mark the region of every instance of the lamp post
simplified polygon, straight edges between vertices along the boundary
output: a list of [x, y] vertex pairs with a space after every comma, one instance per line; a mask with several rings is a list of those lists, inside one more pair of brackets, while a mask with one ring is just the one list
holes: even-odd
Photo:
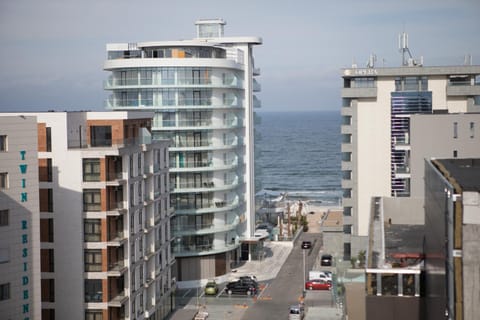
[[303, 287], [302, 292], [305, 293], [306, 274], [306, 270], [305, 255], [305, 251], [311, 248], [311, 244], [312, 245], [310, 241], [303, 241], [301, 246], [303, 255]]

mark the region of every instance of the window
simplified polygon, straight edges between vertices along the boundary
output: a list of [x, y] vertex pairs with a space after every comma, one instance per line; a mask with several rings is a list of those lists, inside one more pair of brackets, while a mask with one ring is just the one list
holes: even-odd
[[40, 200], [40, 211], [43, 212], [53, 212], [53, 189], [41, 189], [39, 190]]
[[101, 310], [94, 310], [88, 309], [90, 310], [85, 310], [85, 320], [103, 320], [103, 311]]
[[102, 280], [100, 279], [85, 279], [84, 285], [85, 289], [85, 302], [102, 302], [103, 298]]
[[90, 181], [100, 181], [100, 159], [96, 158], [98, 159], [83, 159], [83, 181], [87, 182]]
[[475, 124], [474, 122], [470, 122], [470, 138], [474, 138], [475, 130], [474, 131]]
[[86, 249], [84, 253], [85, 255], [85, 272], [101, 272], [102, 270], [102, 251], [99, 249]]
[[351, 216], [352, 214], [352, 207], [344, 207], [343, 216]]
[[7, 145], [8, 147], [7, 142], [7, 136], [5, 135], [0, 135], [0, 152], [3, 152], [8, 150]]
[[349, 225], [347, 224], [345, 225], [344, 225], [343, 229], [343, 233], [346, 234], [351, 234], [352, 226], [353, 225]]
[[0, 190], [3, 190], [8, 189], [8, 173], [4, 172], [0, 172]]
[[52, 161], [51, 157], [46, 159], [39, 159], [39, 181], [46, 182], [52, 182], [52, 176], [53, 170]]
[[458, 157], [458, 151], [457, 150], [453, 150], [453, 157], [456, 158]]
[[3, 226], [8, 226], [9, 224], [9, 210], [0, 210], [0, 227]]
[[42, 308], [41, 319], [44, 320], [55, 320], [55, 309], [50, 309]]
[[54, 242], [54, 228], [53, 219], [40, 219], [40, 238], [41, 242]]
[[112, 144], [112, 130], [111, 126], [91, 126], [90, 129], [91, 146], [96, 147], [107, 146], [111, 146]]
[[458, 138], [458, 124], [459, 123], [455, 122], [453, 124], [453, 138], [456, 139]]
[[7, 263], [9, 262], [9, 248], [0, 248], [0, 264]]
[[83, 210], [86, 211], [101, 211], [101, 196], [100, 189], [84, 189], [83, 192]]
[[44, 302], [54, 302], [55, 300], [55, 286], [54, 279], [41, 279], [41, 301]]
[[54, 272], [54, 250], [52, 249], [41, 249], [41, 272]]
[[47, 152], [51, 152], [51, 144], [52, 146], [51, 139], [51, 127], [46, 127], [46, 150]]
[[87, 242], [100, 242], [101, 240], [101, 220], [99, 219], [85, 219], [84, 222], [84, 241]]
[[7, 284], [0, 284], [0, 301], [6, 300], [10, 299], [10, 283], [5, 283]]

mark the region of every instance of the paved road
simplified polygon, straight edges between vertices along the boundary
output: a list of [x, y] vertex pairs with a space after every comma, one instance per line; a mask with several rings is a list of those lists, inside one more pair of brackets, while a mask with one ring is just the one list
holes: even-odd
[[[275, 279], [269, 283], [258, 298], [256, 302], [246, 309], [241, 320], [288, 319], [288, 311], [290, 305], [298, 303], [303, 291], [304, 276], [303, 275], [303, 253], [300, 245], [302, 241], [312, 241], [312, 248], [305, 251], [306, 270], [310, 270], [322, 245], [321, 240], [321, 235], [318, 233], [303, 233], [299, 238], [289, 256], [283, 265]], [[329, 292], [324, 292], [325, 297], [322, 298], [325, 304], [330, 304], [329, 296]]]

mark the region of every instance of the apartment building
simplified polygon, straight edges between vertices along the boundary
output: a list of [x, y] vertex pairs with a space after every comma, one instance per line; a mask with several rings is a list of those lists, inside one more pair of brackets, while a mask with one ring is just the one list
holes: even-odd
[[[405, 215], [421, 224], [424, 220], [422, 183], [423, 175], [423, 158], [439, 156], [447, 153], [459, 157], [468, 157], [479, 151], [473, 145], [479, 141], [474, 129], [479, 126], [478, 115], [472, 115], [480, 112], [480, 66], [468, 65], [432, 67], [423, 66], [410, 59], [400, 67], [375, 67], [373, 62], [365, 68], [352, 67], [343, 70], [342, 113], [342, 180], [344, 216], [344, 257], [348, 259], [367, 247], [367, 241], [369, 218], [375, 206], [374, 197], [383, 197], [391, 200], [388, 204], [400, 214], [393, 218], [399, 217], [407, 222]], [[421, 148], [417, 148], [414, 144], [426, 146], [429, 153], [423, 152]], [[443, 143], [439, 138], [449, 136], [448, 143]], [[457, 129], [458, 138], [453, 137]], [[434, 136], [432, 132], [438, 132], [439, 136]], [[473, 132], [473, 137], [465, 136]], [[460, 140], [460, 129], [463, 135]]]
[[27, 116], [14, 116], [0, 117], [0, 314], [2, 319], [41, 319], [41, 299], [44, 293], [40, 288], [41, 280], [40, 241], [39, 192], [37, 152], [37, 123], [35, 117]]
[[171, 251], [170, 219], [173, 214], [169, 202], [168, 159], [168, 141], [151, 141], [151, 114], [135, 112], [48, 112], [31, 114], [36, 117], [38, 142], [37, 180], [39, 197], [41, 281], [42, 289], [42, 319], [164, 319], [173, 309], [174, 280], [171, 271], [174, 261]]
[[260, 102], [254, 93], [260, 91], [260, 86], [255, 78], [260, 72], [254, 65], [253, 46], [262, 44], [259, 37], [224, 37], [225, 20], [220, 19], [196, 21], [197, 37], [191, 40], [107, 44], [107, 58], [103, 68], [111, 74], [105, 84], [105, 89], [111, 92], [106, 104], [109, 109], [153, 112], [152, 133], [154, 139], [167, 139], [171, 141], [169, 162], [170, 166], [171, 206], [175, 208], [175, 216], [172, 222], [172, 230], [175, 240], [171, 245], [177, 261], [177, 275], [182, 284], [197, 285], [199, 280], [222, 276], [229, 272], [233, 263], [238, 261], [242, 255], [249, 259], [248, 243], [241, 244], [253, 236], [255, 219], [254, 146], [254, 107], [260, 107]]

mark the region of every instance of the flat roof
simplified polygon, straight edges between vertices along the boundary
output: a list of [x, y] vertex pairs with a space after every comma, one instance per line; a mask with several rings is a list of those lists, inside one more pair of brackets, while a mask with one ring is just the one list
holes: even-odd
[[448, 171], [450, 179], [454, 179], [462, 189], [462, 191], [471, 191], [480, 192], [480, 158], [468, 158], [464, 159], [436, 159], [433, 161], [439, 163]]

